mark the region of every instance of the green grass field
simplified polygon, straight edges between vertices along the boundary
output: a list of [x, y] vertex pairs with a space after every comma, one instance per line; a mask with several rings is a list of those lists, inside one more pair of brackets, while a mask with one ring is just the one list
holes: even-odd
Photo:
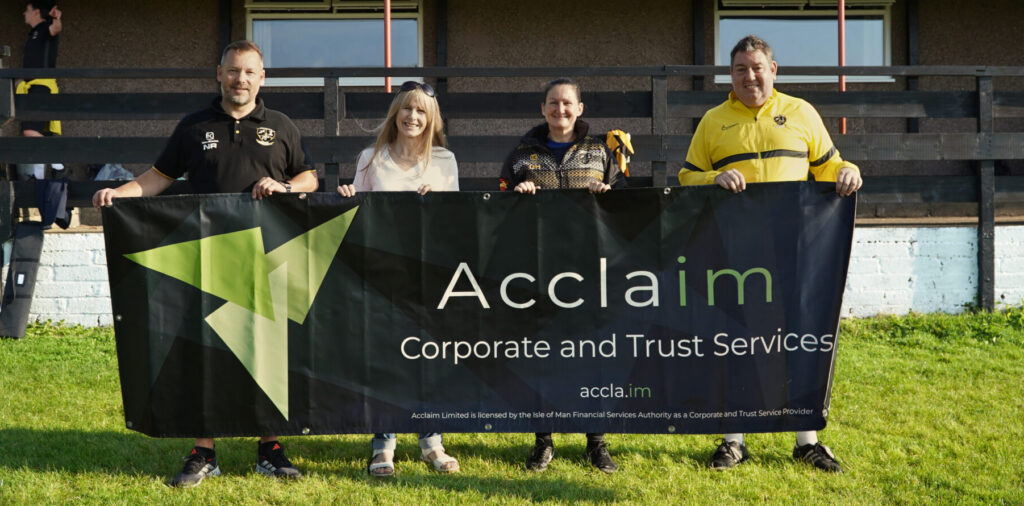
[[714, 446], [714, 436], [610, 435], [607, 439], [621, 471], [607, 476], [585, 464], [582, 435], [555, 435], [556, 459], [547, 473], [529, 474], [522, 464], [533, 440], [530, 434], [449, 434], [445, 446], [460, 459], [463, 473], [450, 476], [435, 474], [419, 461], [414, 435], [400, 436], [396, 479], [371, 481], [363, 471], [369, 452], [368, 435], [283, 438], [293, 461], [307, 476], [296, 483], [279, 483], [251, 472], [255, 457], [255, 439], [242, 438], [218, 440], [218, 457], [224, 475], [185, 491], [165, 485], [180, 468], [191, 441], [180, 439], [155, 439], [124, 429], [112, 331], [34, 324], [25, 340], [0, 340], [0, 504], [144, 504], [148, 503], [305, 504], [435, 504], [600, 503], [699, 504], [736, 502], [867, 504], [891, 503], [1024, 504], [1024, 311], [1020, 309], [994, 314], [926, 315], [846, 321], [842, 326], [829, 427], [819, 435], [836, 453], [847, 472], [839, 475], [824, 474], [791, 460], [793, 434], [753, 434], [746, 437], [752, 459], [730, 472], [709, 472], [704, 464]]

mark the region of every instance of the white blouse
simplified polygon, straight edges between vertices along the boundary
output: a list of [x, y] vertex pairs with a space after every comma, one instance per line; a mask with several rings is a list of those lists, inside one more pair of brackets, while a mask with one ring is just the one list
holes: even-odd
[[358, 157], [356, 174], [353, 183], [357, 192], [372, 191], [417, 191], [423, 184], [429, 184], [432, 191], [459, 191], [457, 163], [454, 154], [445, 148], [433, 147], [429, 165], [424, 169], [422, 160], [410, 169], [401, 169], [391, 157], [389, 149], [386, 145], [377, 155], [370, 166], [366, 166], [373, 153], [373, 147], [365, 148]]

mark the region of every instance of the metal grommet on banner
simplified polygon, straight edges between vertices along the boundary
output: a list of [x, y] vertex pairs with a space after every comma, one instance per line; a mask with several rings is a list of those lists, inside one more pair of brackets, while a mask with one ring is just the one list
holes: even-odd
[[490, 193], [484, 193], [482, 196], [483, 200], [485, 200], [485, 201], [490, 199], [491, 195]]
[[826, 408], [822, 410], [822, 416], [827, 418], [829, 409]]
[[307, 197], [307, 193], [300, 193], [298, 197], [300, 200], [308, 198]]
[[304, 427], [301, 432], [302, 432], [303, 435], [307, 435], [310, 433], [310, 429], [308, 427]]
[[119, 322], [122, 321], [122, 315], [119, 314], [114, 316], [115, 320]]
[[672, 192], [671, 187], [665, 187], [663, 191], [664, 195], [668, 195]]
[[490, 423], [484, 425], [484, 429], [487, 431], [491, 431], [493, 427], [491, 426], [493, 425], [489, 424]]
[[128, 428], [132, 428], [133, 426], [133, 422], [129, 421], [126, 421], [126, 427]]
[[670, 433], [675, 433], [676, 429], [674, 425], [671, 425], [667, 427], [667, 431]]

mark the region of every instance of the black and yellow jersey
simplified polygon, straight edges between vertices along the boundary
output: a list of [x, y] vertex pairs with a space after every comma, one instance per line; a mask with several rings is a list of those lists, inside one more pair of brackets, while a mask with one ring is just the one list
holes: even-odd
[[690, 144], [684, 165], [677, 175], [681, 185], [700, 185], [713, 184], [716, 175], [731, 169], [738, 169], [749, 183], [807, 180], [809, 171], [819, 181], [835, 181], [841, 167], [850, 167], [859, 171], [856, 165], [842, 160], [817, 112], [808, 102], [773, 90], [772, 96], [756, 111], [746, 106], [731, 91], [728, 100], [708, 111], [701, 120]]
[[503, 165], [499, 181], [501, 191], [512, 191], [520, 182], [530, 181], [545, 189], [563, 189], [586, 188], [590, 181], [599, 181], [608, 184], [613, 188], [621, 188], [626, 186], [626, 180], [608, 147], [604, 142], [588, 135], [589, 125], [582, 120], [577, 120], [574, 126], [575, 140], [561, 159], [557, 159], [553, 152], [545, 144], [550, 130], [546, 123], [536, 126], [520, 139], [519, 145], [508, 155]]

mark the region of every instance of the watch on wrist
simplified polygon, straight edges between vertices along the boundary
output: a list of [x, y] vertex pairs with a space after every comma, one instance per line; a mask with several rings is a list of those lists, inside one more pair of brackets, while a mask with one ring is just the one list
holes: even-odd
[[282, 181], [283, 186], [284, 185], [286, 193], [291, 193], [292, 191], [292, 185], [287, 181]]

